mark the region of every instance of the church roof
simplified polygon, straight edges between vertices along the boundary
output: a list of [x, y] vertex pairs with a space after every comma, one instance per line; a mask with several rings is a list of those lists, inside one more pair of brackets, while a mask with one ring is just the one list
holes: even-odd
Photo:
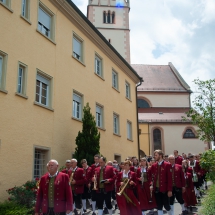
[[136, 70], [140, 77], [142, 77], [144, 81], [138, 88], [138, 91], [152, 91], [183, 92], [191, 92], [189, 85], [187, 84], [180, 74], [173, 65], [174, 64], [170, 63], [167, 65], [155, 65], [135, 64], [131, 64], [132, 67]]
[[144, 123], [145, 122], [149, 123], [156, 122], [169, 123], [176, 122], [180, 123], [184, 122], [182, 118], [182, 116], [187, 117], [186, 112], [190, 109], [188, 108], [149, 108], [144, 108], [138, 113], [138, 117], [140, 124], [141, 122]]

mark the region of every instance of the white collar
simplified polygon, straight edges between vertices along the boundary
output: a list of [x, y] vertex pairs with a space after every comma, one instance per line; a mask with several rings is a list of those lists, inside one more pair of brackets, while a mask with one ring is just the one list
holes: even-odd
[[130, 169], [126, 174], [124, 169], [123, 171], [123, 178], [126, 177], [128, 178], [128, 174], [130, 173]]
[[99, 167], [99, 163], [95, 163], [96, 168], [98, 165]]
[[50, 174], [49, 172], [49, 177], [52, 178], [57, 176], [58, 174], [58, 170], [54, 175], [50, 175]]
[[84, 169], [87, 170], [89, 166], [88, 166]]
[[76, 171], [78, 167], [77, 166], [73, 169], [72, 170], [74, 173]]
[[159, 166], [163, 164], [162, 163], [165, 161], [163, 160], [159, 162], [158, 163]]
[[141, 167], [141, 172], [146, 172], [146, 167]]

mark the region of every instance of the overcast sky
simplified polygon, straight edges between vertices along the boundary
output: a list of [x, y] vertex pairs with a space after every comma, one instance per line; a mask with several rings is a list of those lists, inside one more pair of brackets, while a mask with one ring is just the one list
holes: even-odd
[[[196, 78], [200, 78], [201, 80], [214, 79], [215, 77], [215, 0], [130, 0], [130, 4], [131, 8], [130, 13], [130, 27], [131, 63], [141, 64], [166, 65], [171, 61], [185, 80], [191, 87], [194, 92], [196, 89], [192, 82]], [[86, 16], [88, 0], [72, 0]]]

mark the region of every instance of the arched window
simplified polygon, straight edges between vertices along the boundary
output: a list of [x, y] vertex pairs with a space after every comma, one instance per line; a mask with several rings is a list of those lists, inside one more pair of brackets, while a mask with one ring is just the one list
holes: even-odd
[[138, 108], [149, 108], [150, 106], [146, 100], [142, 99], [138, 99]]
[[196, 136], [194, 132], [190, 129], [187, 129], [184, 134], [183, 137], [184, 138], [196, 138]]
[[115, 12], [113, 12], [112, 15], [112, 23], [115, 23]]
[[107, 23], [111, 23], [111, 21], [110, 18], [111, 20], [110, 12], [111, 11], [108, 11], [107, 22]]
[[154, 150], [160, 149], [161, 151], [162, 149], [161, 134], [161, 133], [160, 129], [154, 129], [153, 134], [153, 136]]
[[106, 11], [104, 11], [103, 14], [103, 23], [106, 23]]

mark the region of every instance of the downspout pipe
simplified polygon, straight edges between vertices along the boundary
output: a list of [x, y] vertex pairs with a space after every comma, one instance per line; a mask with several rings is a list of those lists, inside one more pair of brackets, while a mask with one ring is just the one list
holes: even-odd
[[138, 151], [138, 159], [140, 159], [140, 148], [139, 133], [139, 126], [138, 111], [138, 101], [137, 92], [137, 88], [144, 82], [142, 78], [140, 78], [140, 82], [136, 85], [136, 110], [137, 124], [137, 137]]

